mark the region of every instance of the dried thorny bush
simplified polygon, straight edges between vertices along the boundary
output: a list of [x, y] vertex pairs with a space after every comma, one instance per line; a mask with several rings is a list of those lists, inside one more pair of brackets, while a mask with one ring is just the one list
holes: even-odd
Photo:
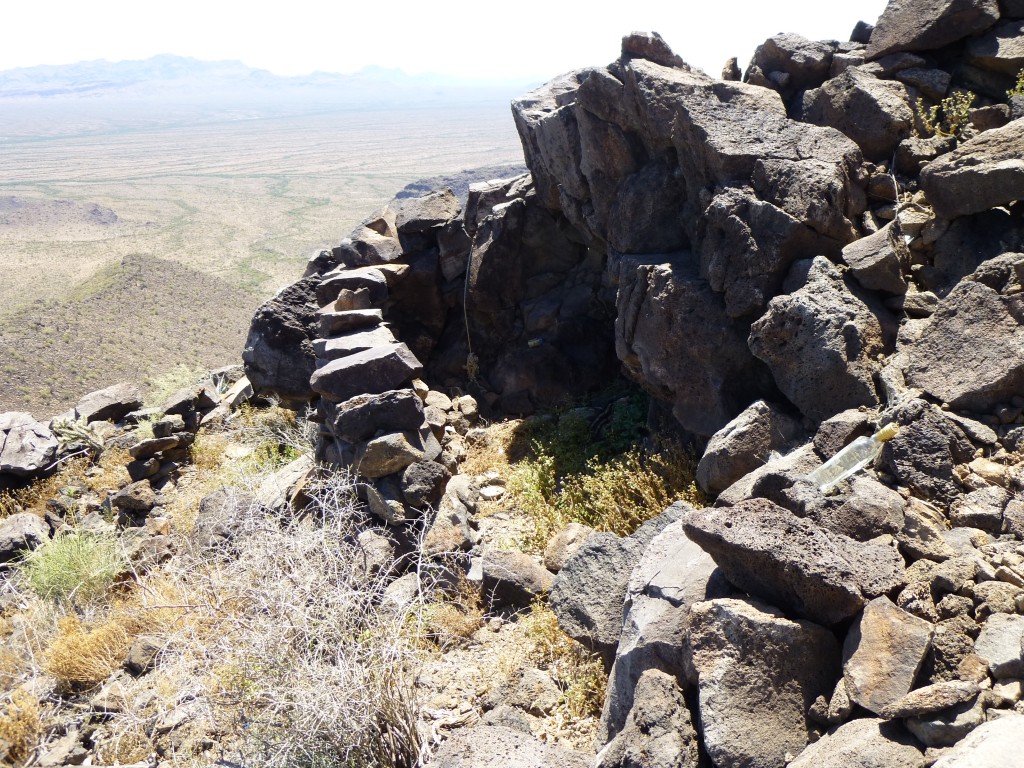
[[0, 701], [0, 765], [24, 765], [29, 758], [42, 733], [42, 721], [40, 704], [36, 698], [24, 690], [17, 690]]
[[308, 490], [314, 501], [304, 515], [283, 517], [255, 505], [237, 505], [224, 522], [234, 533], [233, 546], [219, 557], [195, 553], [177, 564], [177, 573], [217, 630], [193, 630], [191, 637], [179, 633], [175, 644], [198, 661], [212, 719], [232, 737], [222, 743], [232, 759], [263, 766], [415, 766], [419, 751], [415, 707], [408, 675], [417, 648], [403, 632], [408, 615], [380, 602], [388, 574], [354, 567], [363, 557], [356, 538], [360, 516], [350, 480], [342, 475], [327, 475]]
[[70, 691], [92, 687], [106, 680], [124, 661], [132, 640], [131, 636], [117, 620], [108, 620], [91, 627], [84, 626], [74, 614], [61, 618], [58, 623], [58, 634], [52, 641], [44, 657], [44, 670], [54, 677], [60, 689]]

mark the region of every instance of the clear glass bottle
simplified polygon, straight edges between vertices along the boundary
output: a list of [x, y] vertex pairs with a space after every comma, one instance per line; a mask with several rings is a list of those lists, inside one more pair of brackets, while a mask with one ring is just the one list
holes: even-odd
[[863, 468], [872, 461], [880, 452], [884, 443], [894, 437], [898, 432], [898, 424], [890, 423], [870, 437], [864, 436], [858, 438], [842, 449], [834, 456], [807, 476], [808, 480], [814, 483], [824, 493], [828, 493], [839, 483]]

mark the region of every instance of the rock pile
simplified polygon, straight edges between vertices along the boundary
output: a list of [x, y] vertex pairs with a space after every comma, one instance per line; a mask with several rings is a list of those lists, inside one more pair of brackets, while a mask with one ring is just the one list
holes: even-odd
[[[131, 554], [137, 566], [150, 565], [168, 553], [167, 521], [163, 514], [161, 490], [174, 481], [189, 458], [188, 450], [201, 426], [221, 417], [252, 396], [252, 390], [239, 365], [211, 372], [209, 379], [199, 384], [187, 386], [171, 395], [160, 407], [143, 408], [142, 391], [136, 384], [122, 383], [87, 394], [75, 407], [45, 424], [24, 413], [0, 413], [0, 424], [12, 426], [4, 431], [3, 454], [8, 461], [0, 472], [0, 482], [12, 488], [54, 472], [64, 462], [81, 454], [96, 459], [102, 451], [114, 447], [126, 450], [131, 458], [126, 467], [131, 482], [103, 496], [73, 487], [47, 502], [47, 518], [19, 511], [0, 521], [0, 564], [9, 562], [38, 547], [61, 529], [68, 531], [66, 519], [73, 517], [82, 530], [108, 529], [113, 524], [123, 529], [137, 529]], [[139, 425], [150, 424], [152, 436], [140, 437]]]
[[[874, 27], [860, 23], [847, 43], [777, 34], [758, 48], [745, 74], [732, 65], [722, 81], [689, 67], [656, 34], [629, 34], [617, 62], [564, 75], [512, 104], [530, 174], [472, 187], [464, 211], [450, 190], [393, 202], [335, 249], [312, 260], [305, 277], [266, 305], [255, 317], [244, 359], [257, 390], [317, 401], [323, 428], [318, 458], [364, 476], [370, 508], [393, 524], [435, 508], [434, 553], [473, 548], [472, 491], [455, 472], [463, 401], [446, 412], [417, 376], [452, 390], [469, 379], [481, 408], [519, 414], [594, 385], [617, 366], [670, 410], [683, 430], [708, 441], [697, 480], [718, 501], [705, 511], [675, 507], [629, 538], [567, 531], [551, 554], [555, 579], [518, 567], [519, 597], [551, 587], [551, 603], [567, 632], [603, 655], [611, 671], [598, 766], [795, 765], [1009, 765], [1020, 759], [1011, 734], [1024, 732], [1024, 505], [1024, 208], [1024, 101], [1012, 90], [1023, 63], [1024, 9], [1016, 2], [893, 0]], [[854, 439], [891, 422], [901, 429], [870, 468], [826, 496], [805, 475]], [[473, 576], [517, 570], [483, 552]]]

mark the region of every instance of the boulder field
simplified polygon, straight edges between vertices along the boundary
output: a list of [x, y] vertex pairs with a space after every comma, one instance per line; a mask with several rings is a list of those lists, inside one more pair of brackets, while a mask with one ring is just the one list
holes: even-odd
[[[463, 202], [447, 189], [389, 203], [332, 250], [311, 261], [305, 275], [256, 314], [245, 353], [246, 372], [257, 391], [316, 402], [322, 426], [318, 458], [364, 476], [372, 506], [389, 523], [433, 512], [412, 500], [411, 485], [440, 499], [458, 453], [461, 422], [485, 411], [521, 415], [598, 386], [617, 370], [641, 385], [704, 450], [697, 479], [715, 506], [698, 510], [676, 505], [632, 536], [583, 535], [557, 567], [549, 600], [564, 630], [602, 655], [611, 672], [596, 761], [598, 768], [714, 766], [1024, 766], [1024, 292], [1024, 100], [1013, 90], [1024, 61], [1024, 4], [1007, 0], [892, 0], [875, 25], [860, 23], [846, 42], [777, 34], [758, 48], [744, 73], [732, 61], [719, 80], [689, 66], [655, 33], [632, 33], [615, 63], [564, 74], [511, 104], [529, 173], [474, 185]], [[851, 441], [891, 422], [901, 428], [869, 467], [826, 496], [805, 476]], [[439, 766], [479, 764], [502, 735], [481, 726], [438, 755]], [[472, 512], [450, 491], [437, 540], [473, 548]], [[454, 405], [414, 396], [420, 377], [446, 388], [468, 385], [476, 397]], [[538, 753], [514, 765], [555, 764], [562, 759]]]

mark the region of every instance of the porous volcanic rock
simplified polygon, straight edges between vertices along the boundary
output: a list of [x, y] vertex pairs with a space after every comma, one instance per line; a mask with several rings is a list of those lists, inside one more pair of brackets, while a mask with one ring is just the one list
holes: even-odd
[[779, 610], [755, 600], [727, 598], [694, 604], [690, 613], [690, 636], [698, 682], [700, 717], [706, 750], [716, 765], [744, 765], [783, 768], [792, 756], [804, 749], [809, 739], [806, 712], [817, 697], [831, 692], [839, 675], [839, 647], [831, 632], [811, 622], [788, 620]]
[[753, 354], [766, 363], [781, 391], [807, 416], [819, 422], [841, 410], [862, 405], [871, 406], [879, 402], [873, 378], [878, 368], [876, 359], [887, 347], [878, 314], [851, 291], [834, 265], [820, 256], [812, 261], [795, 265], [790, 280], [801, 287], [772, 299], [765, 315], [751, 326], [749, 344]]
[[875, 25], [865, 52], [868, 59], [876, 59], [896, 51], [920, 51], [937, 49], [973, 34], [984, 31], [993, 25], [1000, 18], [997, 0], [891, 0]]
[[903, 560], [894, 548], [880, 543], [861, 543], [842, 535], [830, 532], [765, 499], [749, 499], [732, 507], [695, 510], [685, 518], [685, 530], [689, 538], [709, 552], [730, 582], [739, 588], [797, 615], [827, 625], [852, 617], [871, 599], [887, 593], [904, 583]]

